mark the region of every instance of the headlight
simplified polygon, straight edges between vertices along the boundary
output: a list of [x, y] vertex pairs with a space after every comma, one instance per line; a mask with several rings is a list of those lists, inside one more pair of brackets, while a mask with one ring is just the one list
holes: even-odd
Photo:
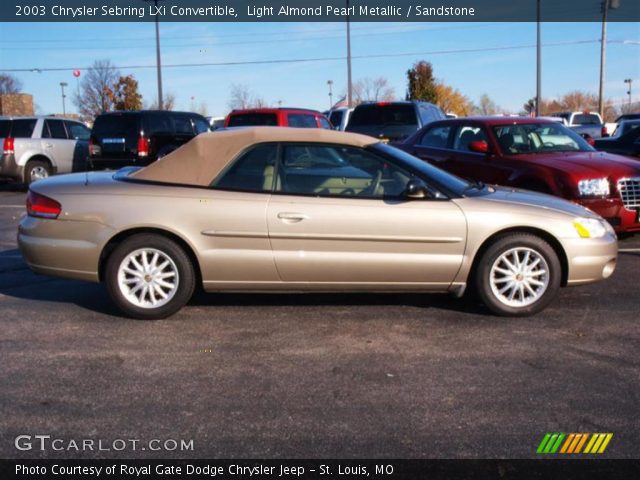
[[584, 218], [580, 217], [575, 219], [573, 223], [575, 229], [581, 238], [600, 238], [604, 236], [608, 233], [613, 233], [613, 229], [606, 221], [593, 218]]
[[578, 183], [578, 190], [580, 196], [606, 196], [610, 194], [609, 182], [607, 178], [601, 178], [597, 179], [592, 179], [580, 180]]

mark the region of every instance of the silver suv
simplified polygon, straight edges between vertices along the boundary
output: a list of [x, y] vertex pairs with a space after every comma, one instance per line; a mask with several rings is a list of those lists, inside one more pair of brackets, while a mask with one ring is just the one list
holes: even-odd
[[67, 173], [86, 169], [86, 161], [88, 154], [88, 140], [91, 132], [84, 124], [71, 120], [48, 116], [34, 116], [32, 117], [0, 117], [0, 144], [3, 148], [0, 166], [0, 177], [8, 177], [27, 185], [33, 182], [54, 174]]

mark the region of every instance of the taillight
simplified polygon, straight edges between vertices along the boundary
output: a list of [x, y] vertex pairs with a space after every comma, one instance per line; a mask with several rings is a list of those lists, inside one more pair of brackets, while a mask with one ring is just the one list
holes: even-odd
[[43, 195], [34, 192], [30, 190], [28, 193], [26, 201], [27, 212], [29, 216], [51, 219], [57, 218], [61, 212], [61, 204], [54, 200]]
[[603, 137], [607, 137], [609, 136], [607, 130], [607, 128], [604, 124], [601, 129], [601, 136]]
[[94, 143], [93, 139], [90, 139], [88, 145], [89, 155], [94, 156], [96, 156], [100, 154], [100, 147]]
[[6, 155], [14, 154], [14, 138], [12, 137], [7, 137], [4, 139], [3, 148], [3, 154]]
[[147, 157], [149, 153], [149, 142], [147, 138], [143, 136], [140, 136], [138, 140], [137, 145], [138, 156], [141, 157]]

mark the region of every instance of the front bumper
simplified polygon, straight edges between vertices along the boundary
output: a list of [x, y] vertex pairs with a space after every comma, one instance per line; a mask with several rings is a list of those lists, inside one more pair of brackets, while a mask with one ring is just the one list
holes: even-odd
[[59, 277], [99, 282], [99, 266], [100, 258], [103, 247], [111, 236], [115, 233], [112, 229], [104, 225], [92, 222], [78, 221], [52, 220], [26, 216], [21, 220], [18, 230], [18, 245], [29, 267], [35, 272]]
[[613, 198], [581, 199], [576, 202], [593, 211], [608, 221], [617, 232], [633, 232], [640, 231], [639, 215], [637, 210], [632, 210], [625, 208], [621, 198]]
[[606, 279], [612, 275], [616, 266], [618, 250], [617, 239], [611, 234], [607, 234], [605, 237], [596, 239], [585, 239], [581, 238], [569, 239], [563, 239], [562, 243], [567, 256], [568, 270], [567, 285], [582, 285], [597, 282]]
[[8, 155], [2, 155], [0, 163], [0, 177], [10, 178], [15, 180], [22, 181], [24, 174], [24, 167], [18, 165], [13, 154]]

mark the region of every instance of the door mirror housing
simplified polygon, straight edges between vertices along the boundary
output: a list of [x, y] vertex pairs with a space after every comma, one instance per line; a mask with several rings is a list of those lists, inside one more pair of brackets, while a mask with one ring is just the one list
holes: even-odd
[[428, 189], [426, 184], [421, 179], [415, 178], [411, 178], [408, 182], [405, 188], [404, 195], [406, 198], [413, 199], [420, 199], [431, 198], [432, 196]]
[[469, 142], [469, 148], [472, 152], [488, 154], [489, 152], [489, 146], [487, 142], [483, 140], [478, 140], [474, 141]]

